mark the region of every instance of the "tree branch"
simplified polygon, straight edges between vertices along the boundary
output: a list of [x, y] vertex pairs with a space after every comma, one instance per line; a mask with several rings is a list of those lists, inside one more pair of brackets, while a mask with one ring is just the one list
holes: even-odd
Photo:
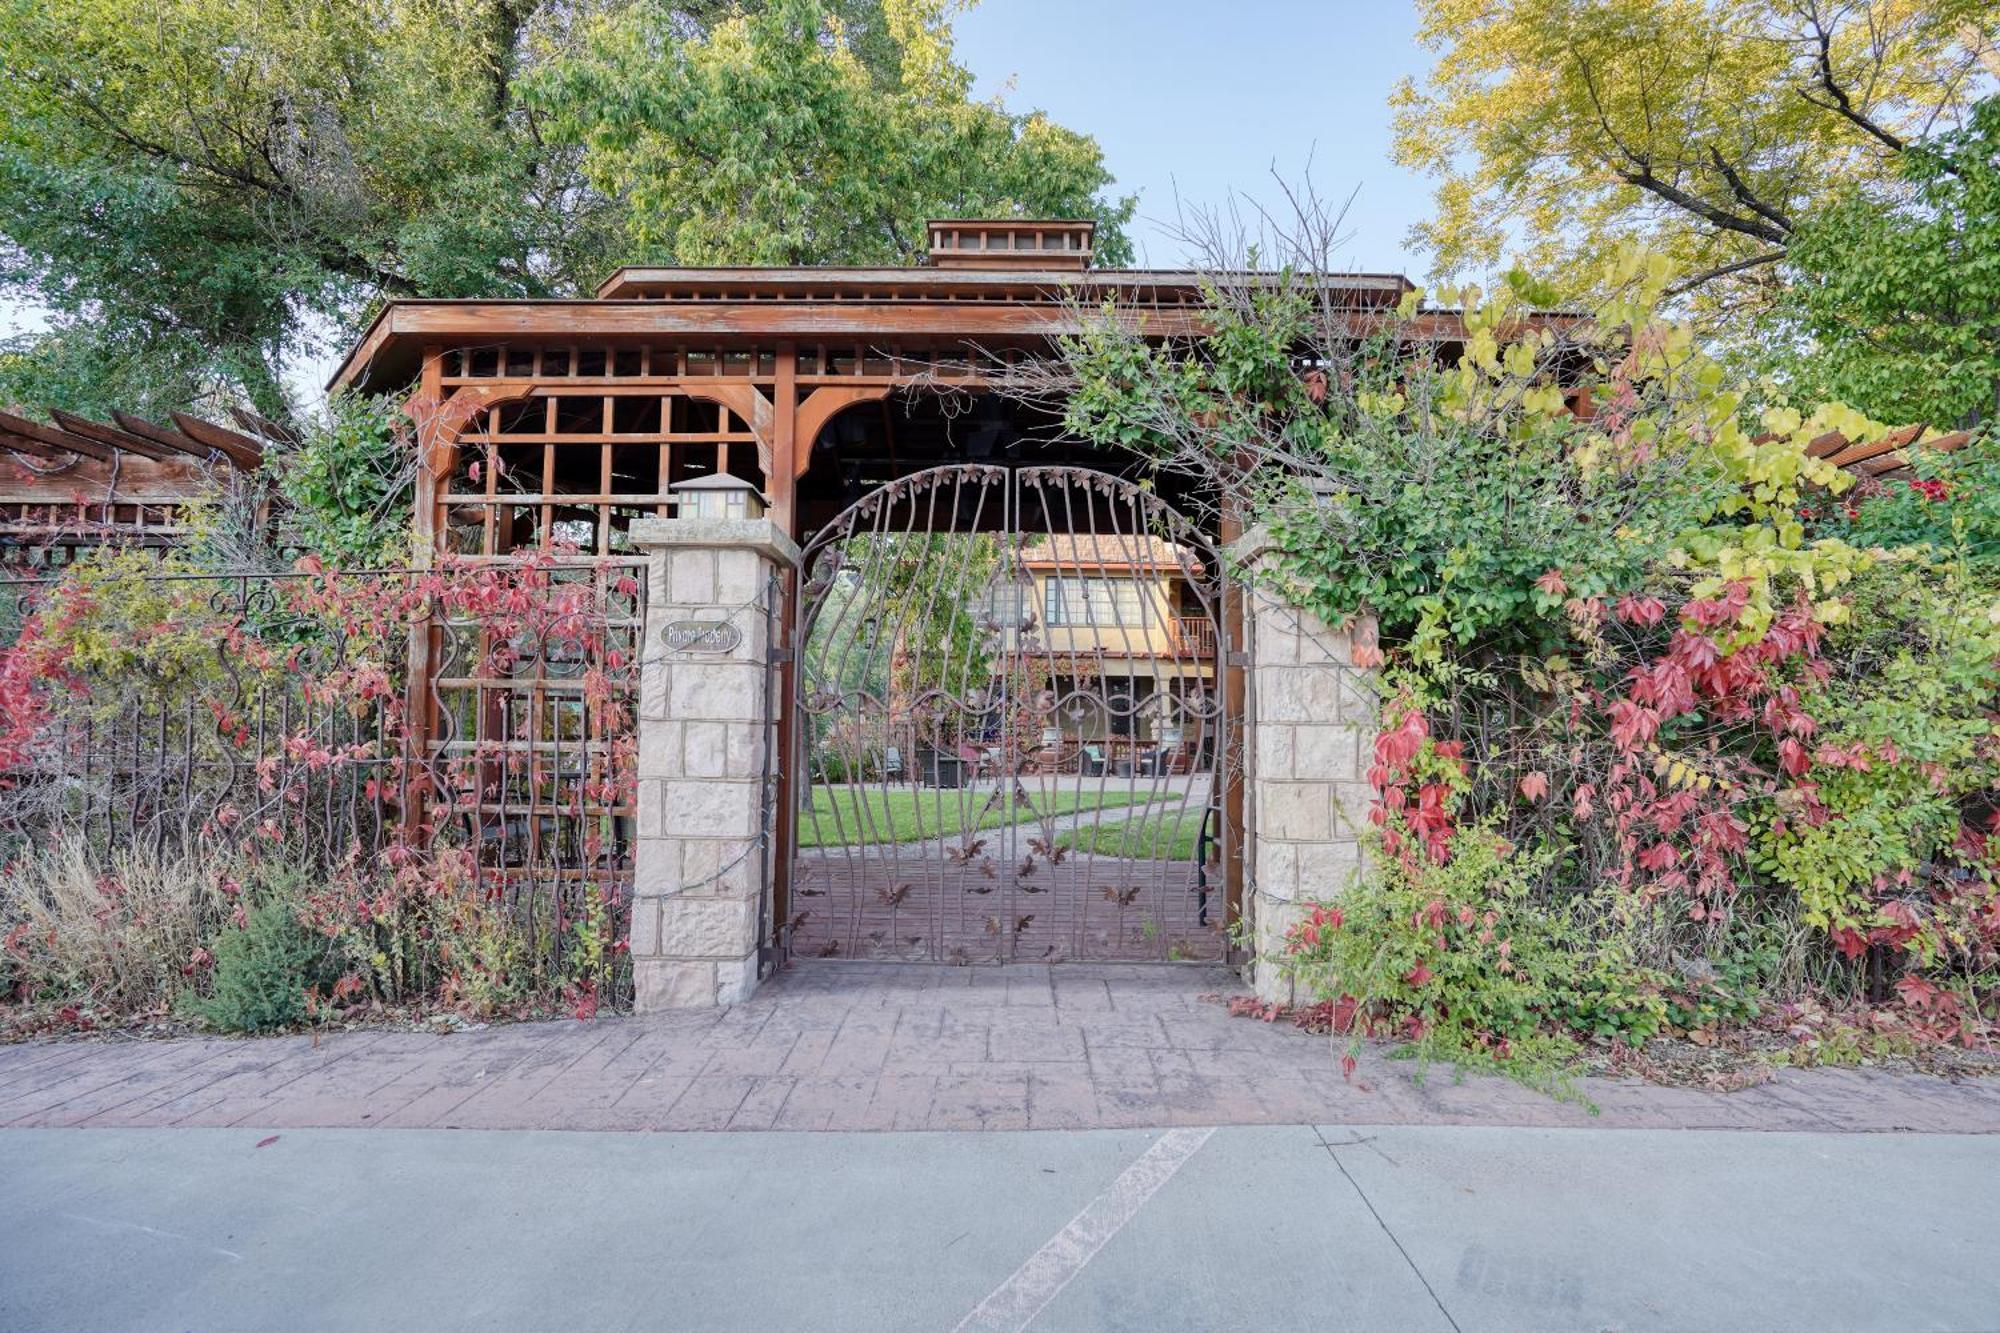
[[1595, 78], [1588, 61], [1577, 55], [1577, 62], [1600, 127], [1615, 148], [1631, 165], [1627, 167], [1611, 166], [1619, 178], [1723, 229], [1750, 236], [1774, 245], [1783, 245], [1788, 241], [1789, 227], [1781, 230], [1769, 221], [1735, 214], [1674, 185], [1655, 174], [1650, 154], [1639, 152], [1625, 142], [1611, 122], [1598, 91]]
[[1895, 152], [1902, 152], [1907, 146], [1905, 141], [1879, 125], [1857, 108], [1837, 79], [1831, 63], [1831, 28], [1822, 22], [1815, 8], [1808, 17], [1815, 45], [1815, 61], [1819, 85], [1832, 99], [1831, 103], [1822, 101], [1803, 88], [1796, 90], [1802, 98], [1813, 105], [1840, 115]]
[[1712, 146], [1709, 151], [1714, 164], [1729, 185], [1734, 196], [1740, 203], [1784, 230], [1788, 234], [1796, 229], [1794, 224], [1783, 212], [1757, 198], [1718, 149]]
[[1782, 260], [1786, 252], [1782, 250], [1760, 253], [1760, 254], [1714, 267], [1696, 274], [1669, 288], [1665, 294], [1670, 297], [1682, 295], [1717, 278], [1725, 276]]
[[1650, 164], [1642, 163], [1634, 169], [1613, 168], [1619, 178], [1711, 223], [1721, 229], [1742, 234], [1780, 246], [1788, 243], [1789, 233], [1770, 223], [1742, 216], [1721, 208], [1661, 179], [1653, 173]]

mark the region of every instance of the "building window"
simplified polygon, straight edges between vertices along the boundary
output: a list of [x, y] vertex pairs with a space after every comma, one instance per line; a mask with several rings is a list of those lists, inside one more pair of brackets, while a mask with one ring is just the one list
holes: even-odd
[[1045, 589], [1045, 623], [1051, 626], [1138, 627], [1144, 620], [1139, 583], [1130, 579], [1083, 577], [1056, 577], [1048, 580]]

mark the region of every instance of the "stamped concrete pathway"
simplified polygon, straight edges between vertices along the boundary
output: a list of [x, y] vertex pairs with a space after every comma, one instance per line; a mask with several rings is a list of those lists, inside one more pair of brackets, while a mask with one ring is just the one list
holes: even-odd
[[1781, 1073], [1773, 1082], [1738, 1093], [1716, 1094], [1600, 1078], [1581, 1086], [1599, 1116], [1490, 1076], [1455, 1080], [1443, 1067], [1418, 1082], [1412, 1065], [1368, 1054], [1352, 1080], [1338, 1071], [1344, 1043], [1229, 1015], [1210, 997], [1241, 988], [1222, 970], [1147, 966], [968, 968], [816, 962], [789, 970], [746, 1005], [713, 1013], [522, 1024], [449, 1035], [369, 1030], [312, 1037], [34, 1043], [0, 1047], [0, 1126], [392, 1127], [683, 1130], [1065, 1129], [1240, 1124], [1455, 1124], [1830, 1131], [2000, 1131], [2000, 1083], [1831, 1070]]

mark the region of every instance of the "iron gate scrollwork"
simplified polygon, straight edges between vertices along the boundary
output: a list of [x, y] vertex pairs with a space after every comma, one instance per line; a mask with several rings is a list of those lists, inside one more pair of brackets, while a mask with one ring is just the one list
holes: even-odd
[[798, 623], [796, 817], [786, 942], [793, 956], [955, 961], [1219, 960], [1227, 954], [1226, 868], [1237, 850], [1223, 795], [1236, 743], [1224, 685], [1223, 571], [1212, 546], [1189, 521], [1140, 485], [1084, 468], [959, 465], [919, 472], [879, 488], [814, 536], [805, 548]]

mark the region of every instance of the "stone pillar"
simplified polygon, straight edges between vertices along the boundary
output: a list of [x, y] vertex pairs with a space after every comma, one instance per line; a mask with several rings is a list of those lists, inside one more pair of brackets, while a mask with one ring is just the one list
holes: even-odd
[[1335, 629], [1312, 612], [1289, 604], [1259, 581], [1260, 566], [1274, 552], [1269, 534], [1258, 528], [1231, 545], [1230, 563], [1243, 579], [1247, 659], [1245, 757], [1247, 787], [1245, 864], [1249, 881], [1244, 903], [1255, 951], [1251, 980], [1260, 999], [1282, 1003], [1305, 1002], [1278, 964], [1287, 930], [1316, 903], [1338, 898], [1363, 867], [1362, 840], [1373, 795], [1365, 776], [1378, 726], [1378, 698], [1366, 668], [1355, 664], [1355, 649], [1376, 647], [1374, 619], [1360, 616]]
[[740, 1003], [756, 989], [771, 857], [765, 815], [775, 773], [770, 648], [777, 572], [793, 565], [798, 548], [768, 520], [644, 519], [632, 524], [631, 539], [648, 555], [648, 593], [640, 685], [637, 769], [637, 848], [631, 941], [638, 1012]]

